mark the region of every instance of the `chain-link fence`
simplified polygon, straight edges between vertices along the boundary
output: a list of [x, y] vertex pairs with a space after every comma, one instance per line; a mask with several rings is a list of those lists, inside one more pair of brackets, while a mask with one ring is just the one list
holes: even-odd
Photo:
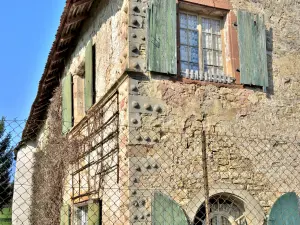
[[[1, 188], [0, 199], [1, 210], [0, 224], [24, 225], [29, 224], [94, 225], [98, 224], [179, 225], [191, 224], [198, 225], [254, 225], [273, 224], [299, 225], [299, 208], [298, 197], [300, 193], [300, 139], [289, 137], [270, 137], [260, 138], [256, 135], [230, 133], [204, 128], [192, 131], [180, 132], [176, 130], [165, 129], [161, 126], [145, 127], [122, 126], [119, 113], [111, 108], [116, 103], [112, 101], [108, 112], [104, 108], [98, 112], [98, 119], [91, 117], [72, 128], [67, 135], [61, 135], [61, 122], [51, 123], [47, 122], [29, 139], [21, 141], [21, 133], [26, 121], [4, 120], [5, 130], [0, 137], [1, 182], [9, 189], [13, 187], [11, 196]], [[6, 165], [4, 156], [14, 150], [16, 159]], [[9, 143], [4, 144], [5, 137], [9, 137]]]

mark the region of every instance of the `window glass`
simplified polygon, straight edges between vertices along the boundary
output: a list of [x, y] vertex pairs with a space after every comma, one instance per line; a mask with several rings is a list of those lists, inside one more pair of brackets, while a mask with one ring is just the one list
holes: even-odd
[[[203, 17], [199, 18], [199, 16], [183, 12], [180, 12], [180, 57], [181, 73], [184, 77], [187, 70], [200, 71], [206, 72], [212, 75], [223, 75], [223, 63], [222, 50], [221, 27], [221, 21], [216, 19], [207, 18]], [[198, 25], [202, 26], [201, 27], [201, 44], [199, 47], [199, 34]], [[199, 62], [201, 62], [201, 67], [204, 67], [200, 68]]]
[[223, 75], [222, 49], [221, 38], [221, 21], [219, 20], [204, 18], [202, 18], [202, 24], [201, 22], [202, 30], [202, 48], [203, 62], [204, 72], [208, 72], [209, 74], [216, 75]]
[[180, 13], [180, 61], [182, 74], [184, 74], [187, 69], [192, 70], [199, 70], [199, 36], [198, 32], [197, 27], [199, 24], [199, 20], [197, 15], [195, 15], [184, 13]]
[[77, 225], [88, 225], [88, 206], [84, 206], [76, 208], [76, 211], [75, 216], [76, 214], [75, 223]]

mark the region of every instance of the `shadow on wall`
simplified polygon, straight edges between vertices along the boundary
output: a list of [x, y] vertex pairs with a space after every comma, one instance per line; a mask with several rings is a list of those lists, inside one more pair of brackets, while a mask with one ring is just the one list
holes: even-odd
[[267, 62], [268, 76], [269, 86], [267, 89], [267, 97], [270, 98], [270, 96], [274, 94], [274, 88], [273, 71], [273, 28], [268, 28], [270, 29], [266, 29], [266, 40], [267, 58]]

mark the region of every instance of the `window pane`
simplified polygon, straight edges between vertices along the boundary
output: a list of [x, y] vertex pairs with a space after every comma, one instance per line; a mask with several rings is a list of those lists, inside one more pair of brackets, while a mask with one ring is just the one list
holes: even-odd
[[193, 29], [196, 30], [198, 25], [198, 20], [197, 16], [193, 15], [188, 15], [188, 27], [189, 29]]
[[212, 65], [218, 66], [218, 53], [216, 51], [212, 51], [213, 56], [213, 60]]
[[217, 67], [216, 70], [216, 74], [219, 75], [224, 75], [223, 70], [223, 68], [221, 67]]
[[202, 32], [211, 33], [211, 31], [210, 20], [205, 18], [202, 18]]
[[211, 34], [203, 33], [202, 43], [202, 47], [205, 48], [213, 49], [212, 48], [212, 38]]
[[213, 63], [213, 57], [212, 50], [203, 49], [203, 56], [204, 64], [207, 65], [212, 65]]
[[183, 28], [187, 28], [187, 15], [182, 13], [180, 13], [180, 27]]
[[195, 71], [199, 71], [199, 65], [197, 64], [193, 64], [192, 62], [191, 66], [190, 64], [191, 70]]
[[196, 31], [189, 31], [189, 45], [192, 46], [197, 46], [198, 48], [198, 32]]
[[222, 57], [222, 56], [221, 52], [215, 51], [213, 52], [214, 60], [214, 65], [219, 66], [223, 66]]
[[182, 72], [186, 72], [186, 69], [189, 69], [189, 64], [186, 62], [181, 62], [181, 70]]
[[181, 46], [180, 49], [180, 56], [182, 61], [188, 61], [188, 47], [186, 46]]
[[197, 71], [199, 70], [199, 33], [197, 29], [199, 22], [198, 16], [186, 13], [180, 13], [180, 47], [180, 55], [181, 73], [184, 75], [187, 69]]
[[212, 38], [212, 48], [216, 50], [221, 50], [219, 51], [223, 50], [221, 48], [221, 37], [217, 35], [213, 35]]
[[212, 66], [207, 66], [206, 71], [204, 72], [208, 72], [209, 76], [210, 75], [214, 74], [214, 70]]
[[188, 40], [188, 35], [187, 30], [183, 29], [180, 29], [180, 43], [183, 44], [188, 44], [187, 38]]
[[221, 31], [220, 25], [220, 21], [216, 20], [212, 20], [211, 25], [212, 23], [212, 33], [215, 34], [220, 34], [220, 29]]
[[213, 19], [202, 18], [202, 51], [204, 68], [204, 72], [207, 72], [212, 75], [223, 75], [223, 67], [222, 46], [222, 41], [220, 33], [221, 25], [221, 21]]
[[199, 56], [198, 53], [198, 48], [196, 47], [192, 47], [190, 48], [189, 61], [191, 62], [198, 63]]

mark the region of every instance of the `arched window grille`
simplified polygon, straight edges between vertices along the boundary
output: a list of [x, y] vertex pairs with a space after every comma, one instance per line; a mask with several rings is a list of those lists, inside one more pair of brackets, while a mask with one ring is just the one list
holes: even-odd
[[[221, 193], [223, 194], [218, 194], [211, 197], [209, 201], [210, 209], [209, 220], [210, 218], [210, 225], [248, 225], [244, 214], [245, 210], [244, 203], [237, 197], [231, 194], [227, 193]], [[204, 202], [200, 207], [195, 217], [194, 221], [194, 225], [205, 225], [206, 218], [205, 207]]]

